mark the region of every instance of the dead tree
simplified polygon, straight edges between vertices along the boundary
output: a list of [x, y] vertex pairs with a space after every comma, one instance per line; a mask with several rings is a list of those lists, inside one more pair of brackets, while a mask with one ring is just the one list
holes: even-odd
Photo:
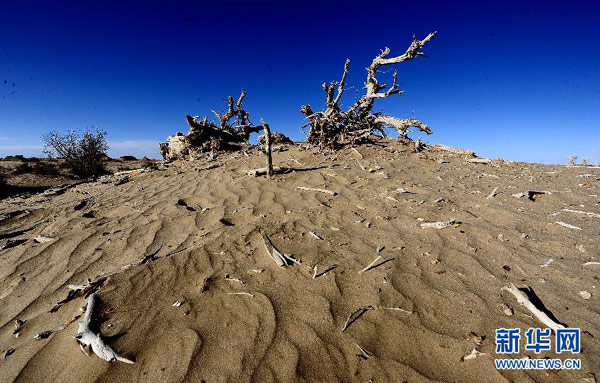
[[264, 128], [260, 126], [254, 126], [250, 120], [249, 115], [242, 105], [246, 92], [242, 89], [240, 96], [236, 102], [231, 95], [226, 100], [228, 107], [221, 115], [212, 109], [212, 113], [216, 116], [217, 122], [209, 121], [207, 117], [192, 116], [188, 114], [184, 115], [189, 126], [189, 131], [187, 135], [179, 134], [168, 138], [166, 143], [160, 143], [160, 150], [165, 160], [172, 160], [193, 157], [197, 153], [226, 151], [238, 149], [249, 140], [250, 134], [259, 132]]
[[393, 82], [390, 86], [377, 80], [376, 75], [381, 66], [394, 65], [421, 56], [426, 57], [421, 50], [437, 33], [433, 32], [422, 40], [418, 40], [413, 35], [413, 41], [404, 54], [394, 57], [389, 57], [390, 49], [386, 47], [372, 62], [367, 69], [367, 79], [365, 85], [366, 93], [344, 112], [340, 107], [339, 102], [343, 93], [350, 62], [350, 59], [346, 60], [342, 77], [339, 82], [334, 81], [330, 84], [323, 83], [322, 87], [326, 94], [326, 102], [327, 108], [322, 112], [313, 112], [309, 104], [303, 105], [300, 110], [309, 119], [309, 123], [301, 128], [310, 127], [307, 136], [307, 142], [311, 145], [334, 149], [350, 144], [358, 144], [368, 142], [375, 137], [386, 137], [385, 128], [394, 128], [400, 136], [406, 138], [410, 127], [413, 127], [428, 134], [432, 133], [429, 127], [415, 118], [401, 119], [395, 117], [384, 115], [379, 111], [373, 113], [374, 100], [404, 93], [399, 88], [397, 81], [397, 71], [394, 71]]
[[265, 149], [267, 157], [267, 167], [266, 171], [267, 179], [271, 179], [273, 175], [272, 153], [271, 144], [271, 134], [269, 125], [261, 118], [261, 122], [264, 128], [265, 134]]

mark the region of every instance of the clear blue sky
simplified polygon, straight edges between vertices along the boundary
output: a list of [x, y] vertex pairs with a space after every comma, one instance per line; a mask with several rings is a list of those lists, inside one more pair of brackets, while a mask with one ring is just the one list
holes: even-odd
[[305, 122], [298, 109], [305, 102], [320, 110], [325, 99], [320, 83], [340, 78], [345, 58], [351, 59], [348, 89], [342, 102], [347, 106], [361, 93], [366, 67], [382, 47], [389, 46], [394, 54], [402, 54], [409, 45], [413, 33], [422, 38], [435, 29], [439, 34], [424, 48], [430, 57], [397, 65], [403, 94], [375, 104], [387, 113], [399, 117], [408, 117], [412, 112], [435, 131], [427, 140], [471, 149], [483, 156], [547, 163], [564, 163], [570, 154], [600, 162], [600, 4], [595, 1], [497, 1], [457, 2], [443, 1], [341, 2], [324, 5], [307, 1], [298, 2], [102, 1], [21, 1], [4, 1], [0, 13], [0, 156], [11, 154], [41, 155], [41, 135], [48, 131], [97, 127], [107, 131], [112, 155], [132, 154], [159, 158], [158, 143], [177, 131], [188, 132], [184, 114], [210, 115], [210, 109], [224, 109], [223, 96], [238, 95], [241, 87], [247, 89], [246, 107], [255, 123], [262, 116], [273, 128], [299, 140], [304, 137], [298, 128]]

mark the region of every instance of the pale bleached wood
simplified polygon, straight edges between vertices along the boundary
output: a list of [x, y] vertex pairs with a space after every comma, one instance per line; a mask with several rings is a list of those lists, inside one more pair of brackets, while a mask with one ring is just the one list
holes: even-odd
[[324, 189], [308, 187], [298, 186], [297, 188], [298, 190], [311, 191], [315, 191], [332, 195], [332, 196], [336, 196], [338, 194], [335, 192]]
[[263, 126], [265, 133], [265, 148], [267, 159], [267, 164], [266, 171], [267, 179], [271, 179], [273, 176], [272, 152], [271, 143], [271, 133], [269, 125], [261, 118], [260, 120]]
[[79, 323], [79, 329], [75, 337], [79, 343], [83, 350], [86, 347], [90, 347], [96, 355], [105, 360], [110, 362], [119, 361], [131, 364], [134, 362], [121, 356], [109, 346], [105, 344], [103, 340], [99, 334], [95, 333], [90, 329], [96, 302], [96, 293], [94, 292], [87, 297], [87, 307], [85, 312], [83, 321]]
[[516, 299], [518, 303], [522, 305], [526, 308], [541, 322], [547, 327], [552, 329], [555, 333], [557, 329], [562, 329], [566, 327], [556, 322], [550, 318], [547, 314], [540, 310], [533, 304], [525, 293], [518, 289], [515, 285], [511, 283], [510, 286], [505, 286], [500, 289], [505, 290], [511, 293]]

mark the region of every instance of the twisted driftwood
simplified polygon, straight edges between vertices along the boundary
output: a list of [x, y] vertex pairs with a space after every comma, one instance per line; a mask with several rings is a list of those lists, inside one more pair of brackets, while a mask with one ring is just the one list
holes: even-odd
[[99, 334], [92, 331], [90, 327], [92, 322], [96, 299], [96, 294], [94, 291], [87, 299], [87, 306], [83, 321], [79, 323], [79, 329], [75, 337], [80, 345], [81, 349], [85, 352], [85, 348], [89, 346], [96, 355], [105, 360], [110, 362], [119, 361], [131, 364], [135, 362], [118, 355], [110, 346], [106, 345]]
[[343, 111], [338, 104], [343, 93], [350, 62], [350, 59], [346, 60], [341, 80], [332, 82], [331, 84], [323, 83], [322, 87], [326, 95], [326, 102], [327, 108], [322, 112], [314, 112], [309, 104], [303, 105], [300, 110], [310, 122], [301, 128], [310, 127], [307, 136], [307, 141], [310, 145], [335, 149], [345, 145], [362, 143], [370, 141], [374, 137], [386, 137], [385, 128], [395, 128], [401, 137], [406, 138], [410, 126], [428, 134], [433, 133], [429, 127], [415, 118], [401, 119], [385, 115], [380, 112], [373, 112], [374, 103], [376, 99], [385, 98], [397, 94], [402, 94], [397, 81], [397, 71], [394, 72], [392, 86], [379, 82], [376, 77], [378, 71], [381, 66], [394, 65], [421, 56], [426, 57], [420, 49], [435, 36], [436, 32], [432, 32], [422, 40], [418, 40], [413, 35], [413, 41], [404, 54], [389, 58], [390, 49], [386, 47], [379, 55], [375, 57], [367, 69], [367, 80], [365, 84], [366, 93], [347, 110]]

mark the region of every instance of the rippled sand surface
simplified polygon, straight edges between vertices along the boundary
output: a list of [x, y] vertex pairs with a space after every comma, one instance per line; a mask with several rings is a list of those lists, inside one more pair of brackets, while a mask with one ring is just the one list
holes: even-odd
[[[208, 162], [170, 164], [166, 169], [112, 176], [55, 194], [49, 193], [0, 201], [0, 245], [24, 238], [26, 242], [0, 252], [0, 382], [107, 382], [126, 381], [175, 382], [597, 382], [600, 366], [599, 266], [583, 263], [600, 260], [600, 217], [571, 211], [600, 212], [599, 170], [495, 161], [490, 164], [469, 163], [461, 156], [443, 152], [414, 153], [396, 141], [384, 141], [379, 145], [358, 147], [361, 157], [349, 148], [332, 155], [296, 148], [274, 154], [274, 164], [294, 169], [271, 180], [246, 176], [245, 171], [264, 165], [264, 157], [254, 149], [246, 156], [240, 153], [219, 157], [221, 166], [207, 170]], [[511, 282], [520, 287], [529, 286], [559, 322], [582, 329], [581, 371], [497, 371], [494, 366], [494, 329], [502, 327], [541, 327], [540, 323], [503, 288]], [[98, 292], [102, 336], [118, 353], [135, 360], [135, 364], [111, 363], [82, 353], [73, 337], [85, 298], [76, 298], [50, 314], [55, 303], [68, 295], [68, 284], [81, 284], [107, 275], [108, 280]], [[278, 250], [301, 261], [282, 268], [265, 251], [262, 234], [267, 234]], [[457, 223], [443, 229], [423, 229], [420, 223], [452, 220]], [[528, 190], [550, 191], [531, 200], [510, 195]], [[35, 340], [33, 335], [67, 325], [44, 340]], [[342, 332], [349, 314], [362, 307], [361, 315]], [[461, 361], [474, 348], [485, 354], [474, 359]], [[16, 339], [13, 335], [15, 319], [25, 320]], [[32, 239], [39, 234], [54, 239], [39, 244]], [[156, 255], [143, 265], [139, 260], [156, 251]], [[337, 195], [299, 188], [327, 189]], [[591, 298], [584, 300], [579, 291], [591, 292]], [[359, 273], [379, 256], [372, 269]], [[560, 221], [581, 229], [560, 226]], [[487, 198], [497, 185], [497, 195]], [[515, 315], [505, 315], [507, 305]]]

